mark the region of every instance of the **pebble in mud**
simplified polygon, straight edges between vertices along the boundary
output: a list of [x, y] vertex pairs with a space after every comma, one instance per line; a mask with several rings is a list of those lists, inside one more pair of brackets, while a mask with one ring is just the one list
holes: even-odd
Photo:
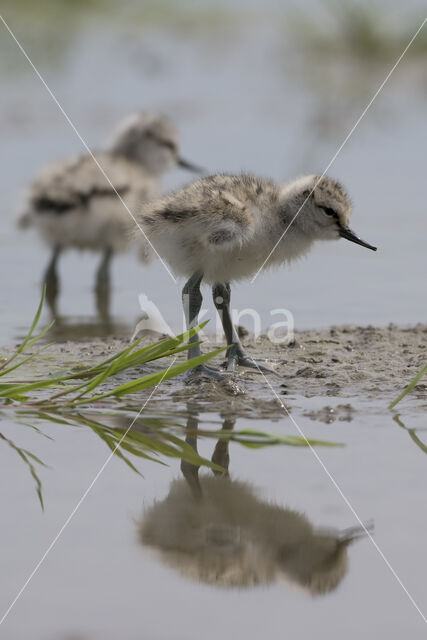
[[357, 411], [349, 404], [340, 404], [334, 407], [330, 406], [326, 406], [316, 411], [308, 411], [303, 413], [303, 415], [313, 420], [320, 421], [329, 424], [338, 421], [350, 422], [353, 418], [354, 414]]

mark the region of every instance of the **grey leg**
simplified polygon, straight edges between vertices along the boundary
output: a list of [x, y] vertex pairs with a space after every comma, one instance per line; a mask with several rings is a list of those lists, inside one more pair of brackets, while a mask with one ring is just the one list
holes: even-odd
[[58, 282], [57, 269], [57, 263], [62, 249], [59, 245], [54, 247], [52, 254], [51, 259], [46, 269], [44, 276], [44, 280], [46, 283], [46, 285], [55, 283], [57, 286]]
[[106, 329], [110, 321], [110, 301], [111, 297], [110, 284], [110, 265], [113, 254], [112, 248], [107, 247], [104, 252], [96, 274], [96, 282], [94, 291], [97, 311], [100, 319], [105, 325]]
[[56, 317], [56, 303], [59, 290], [59, 280], [57, 272], [57, 265], [62, 249], [59, 245], [54, 247], [50, 261], [45, 272], [43, 281], [46, 286], [46, 300], [53, 316]]
[[[201, 498], [201, 490], [199, 478], [199, 466], [195, 465], [181, 459], [181, 471], [191, 490], [195, 498]], [[190, 445], [197, 454], [197, 441], [198, 419], [193, 416], [189, 416], [187, 420], [187, 428], [186, 443]]]
[[[213, 473], [218, 476], [229, 476], [229, 441], [225, 439], [218, 439], [214, 452], [212, 456], [212, 462], [219, 465], [219, 466], [223, 467], [224, 471], [213, 470]], [[232, 431], [235, 423], [235, 419], [225, 418], [222, 427], [221, 431]]]
[[[198, 315], [199, 314], [202, 302], [202, 296], [200, 290], [200, 286], [203, 276], [204, 275], [197, 272], [187, 281], [182, 292], [182, 297], [186, 322], [188, 329], [192, 328], [198, 324]], [[200, 345], [194, 344], [188, 351], [188, 359], [190, 359], [201, 355]], [[190, 344], [198, 342], [199, 338], [197, 333], [188, 340]]]
[[112, 249], [108, 246], [104, 251], [103, 256], [97, 271], [96, 280], [96, 289], [108, 289], [110, 285], [110, 264], [113, 253]]
[[[187, 282], [184, 287], [182, 292], [182, 296], [185, 316], [188, 329], [195, 327], [198, 323], [198, 317], [202, 302], [202, 296], [200, 290], [200, 286], [203, 276], [201, 272], [196, 272]], [[224, 377], [215, 369], [205, 364], [197, 365], [193, 370], [188, 372], [189, 375], [199, 374], [211, 378], [220, 380]], [[188, 359], [192, 359], [201, 355], [200, 345], [196, 344], [199, 340], [199, 336], [196, 332], [190, 339], [189, 342], [191, 346], [188, 351]]]
[[218, 283], [213, 286], [212, 292], [215, 306], [220, 316], [227, 342], [230, 347], [227, 353], [227, 370], [234, 371], [237, 364], [243, 366], [248, 367], [266, 373], [271, 373], [278, 375], [275, 371], [263, 365], [257, 363], [251, 358], [246, 355], [237, 333], [233, 325], [230, 310], [230, 305], [231, 291], [229, 283]]
[[94, 294], [96, 307], [99, 319], [106, 329], [110, 325], [111, 321], [110, 310], [111, 296], [111, 292], [109, 287], [100, 287], [96, 286]]

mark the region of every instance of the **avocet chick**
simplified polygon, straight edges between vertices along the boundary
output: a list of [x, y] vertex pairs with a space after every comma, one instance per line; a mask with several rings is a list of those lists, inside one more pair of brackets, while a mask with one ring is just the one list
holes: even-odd
[[[145, 232], [159, 253], [170, 265], [175, 273], [188, 278], [183, 290], [183, 298], [188, 327], [196, 326], [202, 301], [200, 287], [202, 280], [212, 285], [214, 302], [221, 318], [228, 345], [228, 370], [235, 370], [236, 364], [271, 372], [246, 356], [232, 322], [230, 311], [230, 282], [249, 277], [268, 267], [289, 262], [307, 253], [315, 240], [331, 240], [343, 238], [373, 250], [377, 249], [362, 240], [349, 228], [351, 203], [341, 184], [326, 176], [313, 175], [300, 178], [281, 187], [268, 180], [245, 174], [235, 175], [219, 174], [201, 179], [147, 206], [139, 217]], [[210, 377], [221, 378], [220, 373], [204, 364], [196, 370]], [[199, 345], [193, 345], [188, 352], [189, 359], [200, 354]], [[197, 343], [198, 337], [194, 336], [192, 341]]]
[[[108, 149], [93, 154], [112, 184], [105, 177], [91, 155], [87, 154], [57, 162], [46, 168], [30, 187], [25, 209], [19, 220], [20, 227], [35, 225], [45, 241], [52, 249], [52, 256], [45, 275], [46, 283], [57, 286], [56, 268], [60, 253], [68, 248], [85, 249], [102, 252], [103, 256], [97, 274], [97, 287], [108, 285], [110, 260], [114, 253], [125, 251], [132, 240], [131, 228], [135, 223], [117, 193], [132, 213], [142, 203], [158, 196], [159, 181], [160, 175], [178, 165], [184, 168], [197, 171], [196, 167], [181, 158], [178, 153], [178, 134], [170, 120], [163, 115], [147, 112], [140, 112], [125, 119], [118, 128]], [[141, 260], [148, 260], [148, 247], [141, 234]]]
[[263, 501], [249, 484], [232, 480], [227, 477], [209, 477], [205, 475], [199, 478], [200, 493], [196, 494], [185, 480], [179, 479], [172, 483], [167, 497], [148, 508], [143, 517], [139, 532], [141, 542], [157, 552], [162, 560], [188, 578], [220, 587], [250, 587], [281, 581], [300, 586], [313, 596], [329, 593], [340, 584], [348, 569], [348, 545], [365, 533], [362, 527], [341, 531], [316, 529], [302, 513]]

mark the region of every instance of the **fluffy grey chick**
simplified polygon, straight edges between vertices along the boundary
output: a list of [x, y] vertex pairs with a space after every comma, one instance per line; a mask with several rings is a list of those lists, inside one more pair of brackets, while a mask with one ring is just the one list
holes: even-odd
[[[159, 181], [162, 174], [178, 165], [196, 171], [196, 167], [180, 158], [178, 151], [178, 134], [170, 120], [163, 115], [147, 112], [140, 112], [125, 119], [118, 128], [108, 149], [93, 153], [112, 184], [105, 177], [90, 154], [83, 155], [59, 161], [45, 168], [30, 187], [24, 212], [18, 220], [21, 227], [35, 226], [52, 251], [52, 257], [46, 272], [47, 283], [57, 281], [56, 268], [59, 255], [65, 249], [86, 249], [104, 253], [96, 276], [98, 287], [108, 283], [109, 264], [113, 254], [126, 250], [132, 241], [132, 228], [135, 224], [126, 207], [133, 213], [144, 202], [151, 200], [159, 195]], [[141, 259], [146, 262], [150, 255], [149, 246], [140, 232], [138, 238]], [[117, 192], [123, 200], [126, 206], [119, 199]]]
[[[248, 277], [271, 266], [288, 263], [306, 254], [316, 240], [335, 240], [343, 238], [373, 250], [377, 249], [362, 240], [349, 228], [351, 204], [346, 192], [340, 183], [330, 177], [313, 175], [302, 177], [281, 186], [269, 180], [246, 174], [232, 175], [220, 174], [202, 178], [145, 207], [138, 219], [148, 237], [159, 253], [170, 265], [175, 273], [188, 279], [183, 291], [184, 308], [189, 328], [197, 325], [202, 299], [199, 286], [203, 280], [212, 285], [214, 302], [221, 317], [228, 345], [228, 370], [234, 370], [237, 364], [272, 372], [246, 356], [232, 323], [230, 311], [230, 282]], [[200, 365], [196, 371], [212, 378], [222, 378], [221, 374], [206, 365]], [[195, 345], [188, 350], [188, 358], [200, 355], [199, 345]], [[197, 334], [192, 341], [198, 342]]]

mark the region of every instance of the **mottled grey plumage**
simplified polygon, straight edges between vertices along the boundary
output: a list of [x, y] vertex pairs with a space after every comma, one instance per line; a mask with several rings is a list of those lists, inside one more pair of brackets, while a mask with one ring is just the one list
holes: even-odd
[[[183, 294], [189, 299], [187, 313], [190, 326], [196, 323], [201, 301], [199, 287], [202, 280], [212, 284], [217, 308], [221, 313], [228, 344], [234, 346], [228, 350], [229, 369], [234, 369], [236, 363], [267, 370], [256, 365], [246, 357], [231, 323], [229, 310], [230, 282], [251, 276], [260, 269], [288, 262], [307, 253], [315, 240], [331, 240], [343, 237], [373, 249], [357, 237], [348, 227], [351, 209], [351, 204], [343, 187], [336, 181], [326, 176], [305, 176], [280, 187], [271, 181], [247, 174], [233, 175], [219, 174], [203, 178], [143, 208], [139, 220], [147, 235], [159, 253], [171, 266], [175, 273], [189, 278]], [[199, 354], [198, 346], [189, 350], [190, 357]], [[212, 370], [206, 367], [199, 369], [212, 375]]]
[[[127, 249], [132, 241], [132, 227], [136, 225], [128, 211], [134, 212], [143, 203], [159, 196], [159, 179], [161, 174], [179, 164], [190, 166], [178, 157], [178, 135], [174, 126], [165, 116], [147, 112], [141, 112], [127, 118], [118, 128], [108, 150], [79, 156], [57, 162], [45, 169], [30, 187], [24, 212], [18, 221], [22, 227], [35, 225], [47, 244], [54, 248], [54, 255], [46, 275], [54, 276], [56, 261], [60, 251], [67, 248], [86, 249], [104, 252], [103, 267], [98, 274], [101, 281], [108, 276], [108, 263], [112, 254]], [[148, 245], [140, 232], [137, 237], [141, 259], [147, 260], [149, 256]], [[100, 165], [108, 178], [103, 173], [96, 162]]]
[[90, 155], [84, 155], [58, 162], [44, 170], [31, 186], [29, 192], [26, 212], [21, 220], [21, 224], [34, 224], [50, 246], [58, 245], [62, 248], [90, 249], [96, 251], [109, 247], [116, 252], [122, 251], [128, 247], [131, 241], [132, 219], [115, 192], [117, 191], [131, 211], [145, 201], [158, 196], [157, 179], [136, 163], [122, 156], [116, 156], [110, 152], [98, 152], [94, 155], [113, 184], [114, 189], [108, 182]]
[[148, 236], [162, 257], [168, 261], [176, 273], [188, 277], [198, 270], [202, 271], [206, 282], [226, 282], [247, 277], [255, 273], [286, 229], [299, 208], [303, 207], [269, 261], [268, 266], [289, 261], [307, 252], [314, 240], [339, 238], [336, 220], [322, 212], [322, 207], [334, 208], [340, 224], [347, 227], [351, 205], [343, 187], [329, 178], [324, 177], [309, 198], [310, 192], [318, 176], [310, 176], [281, 187], [268, 180], [246, 174], [236, 175], [225, 175], [219, 174], [201, 179], [143, 208], [140, 221]]

